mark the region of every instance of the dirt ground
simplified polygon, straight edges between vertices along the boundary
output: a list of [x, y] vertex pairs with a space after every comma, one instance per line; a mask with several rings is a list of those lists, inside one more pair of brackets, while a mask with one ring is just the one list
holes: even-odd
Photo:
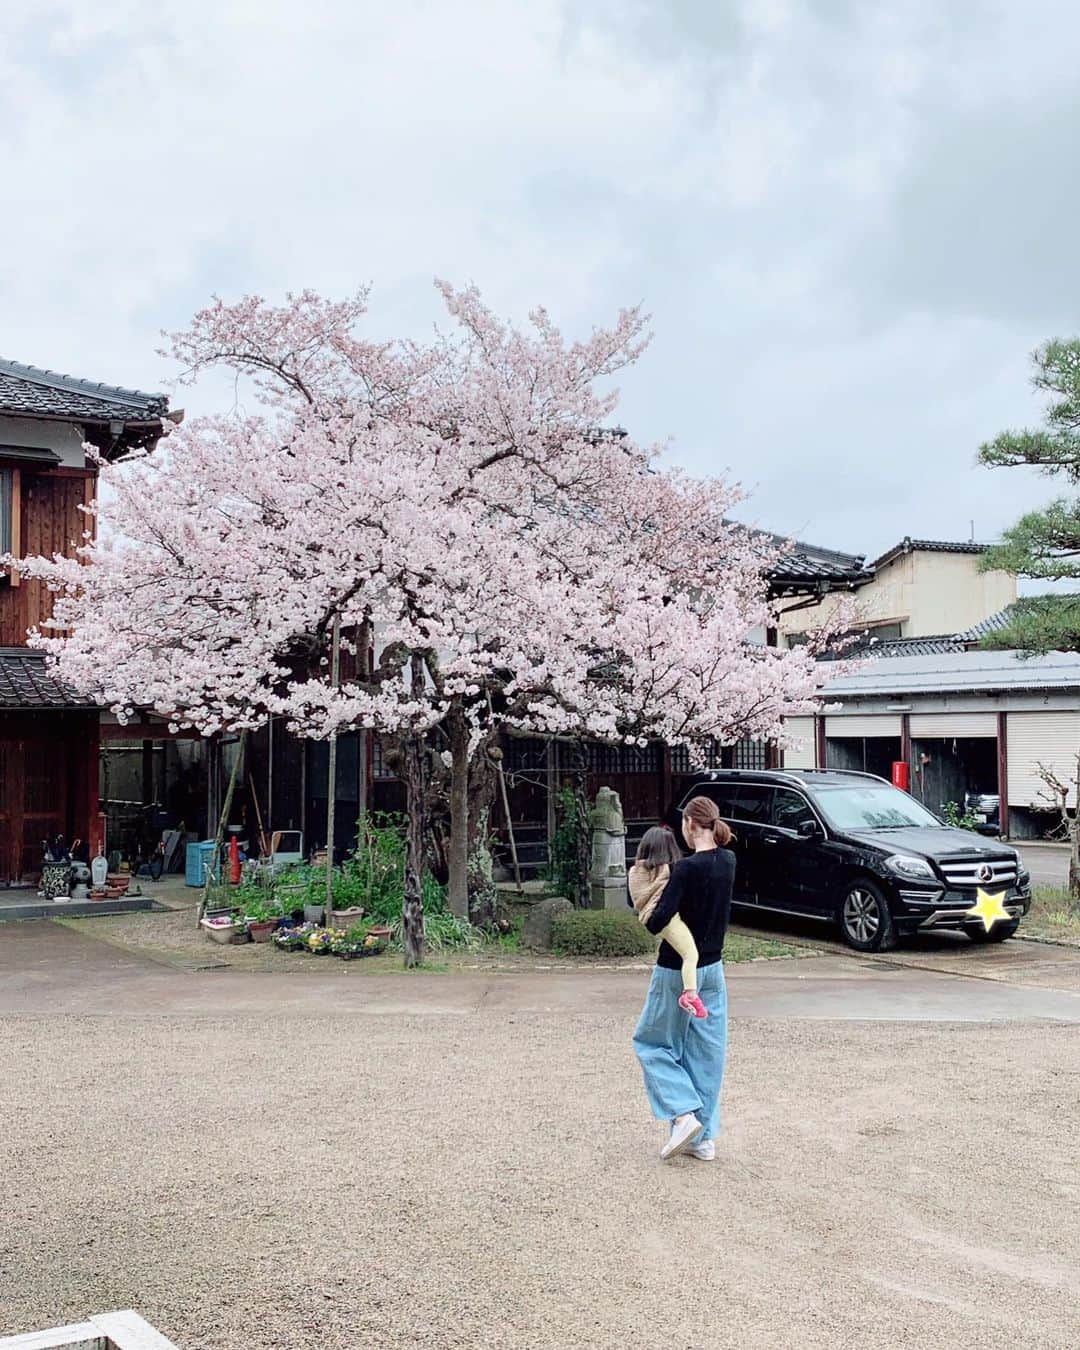
[[367, 1347], [685, 1347], [1075, 1347], [1080, 1212], [1074, 1145], [1080, 1125], [1078, 1027], [735, 1020], [726, 1093], [726, 1129], [717, 1163], [657, 1163], [658, 1129], [647, 1119], [625, 1017], [594, 1011], [583, 984], [581, 1008], [569, 1015], [217, 1019], [16, 1017], [0, 1020], [5, 1166], [0, 1177], [0, 1334], [133, 1305], [185, 1350], [363, 1350]]
[[[485, 1345], [493, 1350], [672, 1350], [933, 1346], [934, 1350], [1075, 1348], [1080, 1317], [1080, 1199], [1075, 1142], [1080, 1132], [1080, 953], [1030, 942], [981, 947], [941, 934], [880, 958], [856, 957], [821, 936], [794, 935], [812, 959], [750, 961], [731, 966], [731, 1045], [717, 1162], [658, 1163], [661, 1129], [649, 1118], [629, 1040], [649, 972], [642, 961], [591, 966], [493, 959], [408, 977], [393, 957], [350, 964], [247, 947], [217, 949], [196, 934], [188, 911], [0, 928], [0, 1110], [6, 1152], [0, 1182], [0, 1336], [133, 1306], [185, 1350], [378, 1350]], [[218, 950], [268, 966], [213, 965]], [[386, 960], [385, 979], [362, 978]]]

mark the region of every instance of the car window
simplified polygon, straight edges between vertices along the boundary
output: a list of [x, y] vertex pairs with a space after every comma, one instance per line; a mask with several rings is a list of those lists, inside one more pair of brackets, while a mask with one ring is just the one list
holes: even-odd
[[733, 788], [730, 819], [765, 824], [769, 822], [771, 788], [758, 784], [741, 784]]
[[814, 798], [834, 828], [846, 830], [888, 830], [915, 826], [940, 828], [941, 822], [909, 795], [889, 785], [883, 783], [879, 785], [819, 789]]
[[774, 791], [772, 814], [772, 822], [775, 826], [796, 832], [804, 822], [816, 819], [813, 811], [805, 797], [797, 791], [786, 788], [778, 788]]
[[705, 783], [696, 787], [686, 795], [679, 810], [684, 810], [691, 799], [696, 796], [703, 796], [713, 801], [716, 805], [721, 817], [725, 819], [730, 819], [732, 814], [732, 802], [733, 790], [725, 784]]

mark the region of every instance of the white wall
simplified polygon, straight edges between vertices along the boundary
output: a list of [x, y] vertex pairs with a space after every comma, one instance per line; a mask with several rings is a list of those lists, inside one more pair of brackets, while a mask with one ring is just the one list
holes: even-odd
[[[925, 551], [900, 555], [879, 570], [873, 580], [855, 592], [860, 622], [869, 624], [902, 623], [902, 637], [950, 635], [964, 631], [1008, 606], [1017, 597], [1017, 578], [1005, 572], [980, 573], [978, 569], [979, 555]], [[781, 617], [779, 630], [782, 635], [804, 632], [816, 626], [831, 614], [838, 598], [829, 596], [819, 605]]]
[[81, 468], [86, 466], [82, 428], [72, 423], [7, 416], [0, 416], [0, 446], [21, 446], [51, 450], [58, 455], [63, 466]]

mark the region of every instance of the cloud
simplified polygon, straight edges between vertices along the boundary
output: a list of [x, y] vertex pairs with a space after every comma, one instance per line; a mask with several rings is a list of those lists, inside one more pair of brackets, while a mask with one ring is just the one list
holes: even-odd
[[[338, 294], [372, 281], [374, 332], [423, 334], [439, 316], [432, 276], [477, 282], [497, 308], [520, 318], [538, 300], [571, 330], [607, 321], [621, 304], [643, 300], [658, 336], [638, 370], [624, 377], [622, 419], [642, 440], [673, 438], [672, 455], [697, 473], [729, 469], [757, 492], [751, 513], [777, 530], [803, 530], [822, 543], [875, 553], [903, 535], [991, 535], [1047, 490], [1045, 483], [972, 467], [978, 441], [1038, 414], [1026, 384], [1026, 352], [1045, 335], [1074, 330], [1076, 267], [1064, 236], [1074, 203], [1069, 132], [1077, 110], [1071, 59], [1080, 18], [1064, 3], [867, 6], [848, 1], [536, 0], [528, 6], [476, 0], [455, 4], [256, 0], [15, 4], [6, 5], [0, 61], [1, 165], [8, 190], [0, 231], [8, 266], [0, 278], [0, 352], [115, 382], [159, 387], [171, 371], [154, 354], [158, 329], [179, 326], [209, 295], [315, 287]], [[213, 385], [182, 395], [189, 409], [228, 396]]]

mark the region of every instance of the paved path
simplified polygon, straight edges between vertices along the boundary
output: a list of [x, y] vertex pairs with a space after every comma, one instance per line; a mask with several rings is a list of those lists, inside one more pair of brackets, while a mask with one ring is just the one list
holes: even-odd
[[[121, 1016], [228, 1016], [349, 1014], [442, 1016], [478, 1012], [575, 1013], [593, 1001], [628, 1018], [640, 1004], [648, 969], [508, 973], [371, 975], [315, 958], [295, 958], [279, 974], [228, 970], [180, 971], [49, 922], [27, 921], [0, 929], [0, 1014], [65, 1014]], [[804, 960], [757, 962], [729, 967], [731, 1010], [735, 1017], [976, 1022], [1041, 1020], [1080, 1023], [1080, 951], [1025, 942], [978, 949], [962, 938], [909, 948], [882, 958], [861, 958], [830, 951]]]
[[63, 928], [29, 922], [0, 929], [0, 1110], [6, 1158], [0, 1181], [0, 1334], [134, 1305], [184, 1350], [408, 1350], [484, 1346], [496, 1350], [834, 1350], [1075, 1348], [1080, 1314], [1080, 1193], [1075, 1164], [1080, 1125], [1080, 953], [1030, 945], [905, 950], [886, 962], [829, 954], [730, 968], [733, 1022], [719, 1162], [660, 1165], [628, 1040], [646, 970], [386, 977], [296, 957], [282, 974], [174, 970]]
[[1030, 871], [1035, 885], [1042, 886], [1064, 887], [1067, 881], [1068, 869], [1068, 846], [1063, 844], [1026, 843], [1022, 841], [1015, 841], [1015, 847], [1019, 849], [1025, 863]]

